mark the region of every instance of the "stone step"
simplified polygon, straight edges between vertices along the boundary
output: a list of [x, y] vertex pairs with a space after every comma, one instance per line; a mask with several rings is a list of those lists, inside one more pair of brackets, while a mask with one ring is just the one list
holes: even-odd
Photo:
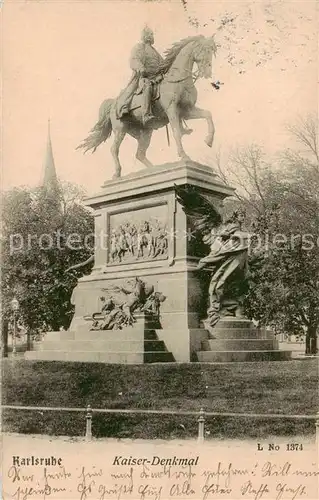
[[174, 355], [170, 352], [154, 352], [148, 351], [150, 352], [144, 352], [144, 363], [156, 363], [171, 362], [175, 362]]
[[199, 362], [216, 363], [241, 362], [268, 361], [287, 361], [291, 359], [291, 351], [271, 350], [266, 350], [262, 351], [201, 351], [197, 352], [197, 357]]
[[211, 339], [202, 341], [202, 349], [206, 351], [260, 351], [266, 351], [273, 350], [278, 348], [278, 344], [275, 340], [255, 339], [249, 339]]
[[73, 334], [74, 333], [70, 334], [70, 331], [49, 331], [43, 333], [43, 339], [57, 340], [73, 338]]
[[35, 346], [35, 350], [40, 351], [88, 351], [111, 352], [128, 352], [151, 351], [157, 352], [160, 351], [164, 352], [166, 351], [164, 342], [159, 340], [120, 340], [116, 339], [114, 340], [67, 340], [57, 341], [45, 340], [39, 343]]
[[115, 364], [137, 364], [163, 362], [174, 362], [174, 358], [171, 352], [122, 352], [113, 352], [83, 351], [77, 351], [67, 352], [54, 350], [56, 351], [29, 351], [25, 353], [25, 359], [29, 360], [48, 361], [61, 361], [84, 362], [91, 362]]
[[[136, 313], [138, 314], [134, 314], [135, 320], [136, 318], [136, 323], [134, 324], [142, 326], [142, 328], [147, 328], [152, 329], [157, 327], [158, 323], [158, 321], [154, 320], [155, 319], [150, 316], [145, 316], [144, 313]], [[91, 329], [93, 324], [93, 321], [90, 317], [89, 321], [87, 318], [84, 322], [77, 324], [77, 325], [74, 329], [80, 332], [81, 331], [87, 331]], [[95, 319], [99, 320], [103, 320], [105, 316], [101, 315], [96, 315]]]
[[264, 330], [260, 330], [255, 328], [247, 329], [249, 328], [214, 328], [209, 331], [209, 337], [212, 339], [251, 339], [270, 340], [274, 338], [273, 332]]
[[89, 362], [112, 363], [137, 364], [143, 363], [144, 356], [144, 352], [134, 353], [121, 352], [107, 353], [103, 353], [96, 351], [68, 351], [70, 352], [56, 350], [48, 351], [30, 351], [25, 354], [25, 359], [31, 360], [52, 361], [58, 361]]
[[[130, 327], [128, 327], [121, 330], [79, 330], [75, 331], [71, 330], [60, 332], [47, 332], [44, 336], [43, 341], [96, 341], [111, 340], [115, 339], [120, 341], [135, 340], [144, 340], [144, 332], [142, 329]], [[156, 338], [156, 333], [155, 336], [151, 332], [151, 331], [147, 338]]]
[[[228, 328], [226, 329], [235, 328], [254, 328], [254, 326], [253, 322], [247, 319], [243, 319], [227, 317], [228, 318], [222, 319], [221, 318], [214, 328]], [[202, 320], [201, 323], [202, 327], [205, 328], [205, 320]]]
[[110, 340], [121, 340], [125, 341], [130, 340], [143, 340], [144, 338], [148, 340], [157, 340], [156, 330], [146, 330], [144, 331], [140, 329], [128, 327], [121, 330], [92, 330], [72, 331], [58, 332], [63, 334], [59, 337], [51, 336], [52, 331], [47, 333], [44, 338], [45, 340], [56, 341], [60, 340], [62, 341], [66, 340], [81, 341], [90, 341], [94, 340], [99, 341]]

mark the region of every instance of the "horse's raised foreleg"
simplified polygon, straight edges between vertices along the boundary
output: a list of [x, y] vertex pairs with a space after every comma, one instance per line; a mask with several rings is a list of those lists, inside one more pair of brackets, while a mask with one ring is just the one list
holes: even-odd
[[176, 107], [177, 106], [170, 106], [166, 111], [170, 124], [172, 128], [173, 135], [176, 143], [178, 156], [182, 159], [184, 160], [188, 160], [190, 159], [185, 152], [182, 143], [182, 138], [181, 123], [179, 113]]
[[144, 129], [142, 130], [141, 130], [136, 138], [138, 142], [138, 146], [136, 154], [136, 158], [141, 162], [147, 167], [151, 167], [154, 165], [147, 159], [146, 154], [146, 152], [150, 144], [151, 139], [153, 131], [154, 130], [148, 129]]
[[189, 119], [204, 119], [207, 121], [208, 129], [208, 133], [205, 139], [205, 143], [210, 147], [212, 146], [214, 137], [215, 129], [211, 113], [207, 110], [202, 109], [197, 107], [192, 107], [194, 108], [189, 109], [185, 115], [184, 118], [188, 120]]
[[111, 149], [111, 153], [114, 161], [115, 167], [115, 172], [113, 176], [113, 178], [117, 178], [121, 176], [121, 165], [119, 159], [119, 152], [120, 146], [126, 134], [126, 130], [124, 125], [122, 123], [121, 126], [115, 129], [114, 132], [114, 140]]

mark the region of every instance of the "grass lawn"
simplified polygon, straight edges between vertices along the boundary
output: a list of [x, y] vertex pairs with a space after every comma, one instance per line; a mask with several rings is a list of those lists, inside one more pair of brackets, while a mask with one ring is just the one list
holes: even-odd
[[[110, 365], [106, 364], [50, 362], [7, 360], [3, 363], [2, 384], [3, 390], [2, 403], [9, 405], [84, 407], [89, 404], [94, 408], [127, 408], [185, 410], [199, 411], [202, 406], [206, 411], [230, 412], [300, 414], [315, 414], [318, 410], [318, 364], [316, 359], [284, 362], [234, 363], [217, 365], [196, 363], [188, 364]], [[93, 433], [97, 437], [166, 438], [195, 437], [197, 430], [196, 417], [181, 416], [109, 415], [93, 414]], [[214, 417], [206, 420], [206, 428], [211, 436], [228, 438], [243, 437], [266, 437], [270, 435], [283, 435], [310, 434], [315, 432], [314, 422], [306, 420]], [[3, 410], [3, 430], [8, 432], [39, 433], [57, 435], [80, 435], [84, 433], [85, 419], [83, 414], [59, 412], [41, 412]]]

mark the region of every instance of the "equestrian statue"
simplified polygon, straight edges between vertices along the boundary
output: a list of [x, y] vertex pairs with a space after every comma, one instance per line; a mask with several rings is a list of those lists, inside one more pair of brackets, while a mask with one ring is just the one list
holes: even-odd
[[[132, 50], [130, 61], [132, 76], [127, 86], [116, 99], [107, 99], [101, 104], [99, 112], [99, 119], [87, 138], [78, 146], [86, 152], [90, 150], [94, 152], [100, 144], [106, 141], [113, 131], [114, 138], [111, 150], [115, 166], [115, 172], [113, 178], [121, 177], [121, 165], [119, 159], [119, 149], [124, 138], [127, 133], [138, 141], [136, 158], [147, 167], [152, 167], [151, 162], [147, 159], [146, 154], [154, 130], [161, 128], [170, 124], [176, 144], [179, 157], [183, 160], [189, 159], [183, 147], [182, 135], [191, 133], [191, 129], [184, 127], [183, 122], [190, 119], [203, 119], [207, 121], [208, 131], [205, 141], [208, 146], [212, 146], [214, 135], [214, 125], [210, 111], [196, 107], [197, 95], [195, 83], [198, 78], [210, 78], [212, 74], [212, 56], [216, 54], [216, 46], [213, 37], [205, 37], [201, 35], [187, 37], [176, 43], [166, 52], [163, 59], [154, 47], [154, 33], [149, 27], [145, 27], [142, 32], [141, 41]], [[198, 70], [194, 74], [193, 67], [196, 62]]]

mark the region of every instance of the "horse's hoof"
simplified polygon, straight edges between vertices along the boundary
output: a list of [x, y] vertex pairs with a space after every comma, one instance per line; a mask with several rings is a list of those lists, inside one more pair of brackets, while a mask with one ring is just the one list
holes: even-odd
[[190, 128], [186, 128], [182, 130], [182, 134], [185, 135], [190, 135], [193, 131], [194, 130]]
[[112, 177], [112, 179], [117, 179], [121, 177], [121, 172], [119, 171], [120, 172], [115, 172]]
[[145, 167], [149, 168], [154, 166], [149, 160], [144, 157], [139, 157], [141, 156], [136, 155], [136, 159], [142, 163]]
[[184, 156], [182, 156], [181, 159], [181, 163], [185, 163], [190, 162], [192, 161], [190, 157], [186, 155]]
[[212, 147], [213, 141], [213, 137], [206, 137], [205, 142], [209, 147]]

